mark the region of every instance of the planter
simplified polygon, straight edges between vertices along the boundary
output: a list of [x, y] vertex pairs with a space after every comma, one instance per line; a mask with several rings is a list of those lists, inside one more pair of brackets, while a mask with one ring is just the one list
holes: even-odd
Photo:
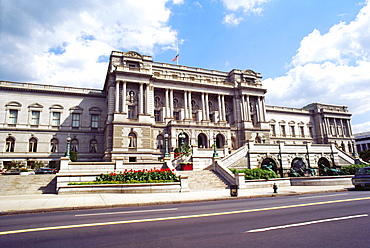
[[182, 163], [184, 164], [180, 164], [180, 167], [182, 171], [194, 170], [193, 169], [193, 163]]

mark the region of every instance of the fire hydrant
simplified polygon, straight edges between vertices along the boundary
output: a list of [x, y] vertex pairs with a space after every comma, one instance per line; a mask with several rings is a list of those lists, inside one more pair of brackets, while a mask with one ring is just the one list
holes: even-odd
[[273, 188], [274, 192], [272, 193], [279, 193], [277, 192], [278, 188], [278, 187], [276, 183], [274, 183]]

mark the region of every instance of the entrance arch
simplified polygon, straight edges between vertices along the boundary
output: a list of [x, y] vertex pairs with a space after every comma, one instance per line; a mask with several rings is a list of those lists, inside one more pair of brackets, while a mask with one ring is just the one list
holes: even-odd
[[223, 135], [221, 134], [217, 134], [216, 139], [216, 148], [223, 148], [225, 144], [225, 139]]
[[198, 148], [208, 148], [207, 136], [203, 133], [200, 133], [198, 136], [198, 140], [197, 142]]
[[266, 158], [262, 161], [261, 166], [261, 168], [271, 169], [273, 171], [277, 174], [278, 174], [278, 170], [277, 163], [274, 159], [270, 158]]

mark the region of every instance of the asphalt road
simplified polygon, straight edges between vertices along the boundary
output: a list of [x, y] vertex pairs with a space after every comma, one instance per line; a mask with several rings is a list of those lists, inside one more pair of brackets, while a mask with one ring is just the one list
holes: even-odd
[[370, 191], [349, 191], [337, 193], [313, 195], [222, 201], [186, 204], [152, 206], [131, 208], [121, 208], [48, 213], [6, 216], [0, 216], [0, 247], [370, 247]]

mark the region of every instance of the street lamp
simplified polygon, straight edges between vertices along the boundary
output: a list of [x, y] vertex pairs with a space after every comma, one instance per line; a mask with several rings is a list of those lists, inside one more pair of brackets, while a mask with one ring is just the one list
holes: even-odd
[[214, 147], [213, 156], [215, 158], [219, 157], [218, 156], [216, 145], [216, 134], [213, 134], [213, 138], [214, 144], [213, 143]]
[[166, 132], [166, 134], [164, 134], [165, 140], [165, 153], [164, 157], [167, 158], [171, 157], [170, 156], [169, 149], [169, 144], [168, 140], [169, 136]]
[[184, 135], [183, 131], [179, 134], [180, 142], [180, 150], [182, 154], [184, 151], [184, 147], [185, 133]]
[[66, 157], [69, 158], [70, 158], [70, 146], [71, 138], [69, 132], [66, 141], [67, 139], [67, 148]]

